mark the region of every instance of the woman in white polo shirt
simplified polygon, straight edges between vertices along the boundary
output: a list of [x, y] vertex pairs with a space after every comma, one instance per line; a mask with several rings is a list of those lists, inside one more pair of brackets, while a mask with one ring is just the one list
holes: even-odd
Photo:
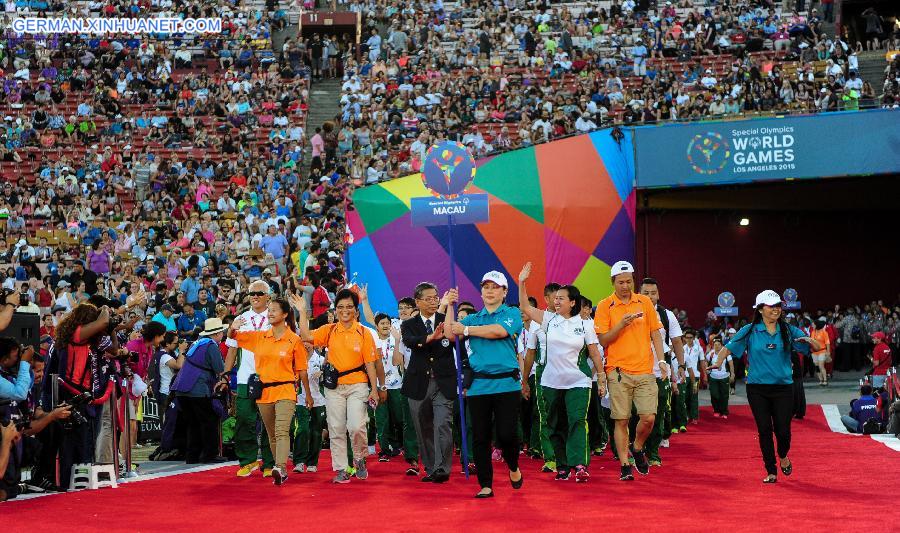
[[[587, 468], [590, 460], [588, 441], [587, 413], [592, 385], [592, 372], [587, 361], [586, 352], [594, 364], [594, 368], [603, 369], [603, 364], [598, 339], [593, 327], [589, 327], [580, 316], [581, 294], [577, 288], [570, 285], [562, 287], [555, 295], [557, 313], [538, 310], [529, 304], [525, 283], [531, 273], [531, 263], [527, 263], [519, 276], [520, 310], [541, 326], [546, 335], [546, 362], [540, 383], [549, 414], [548, 423], [557, 464], [556, 480], [568, 480], [574, 471], [576, 482], [586, 482], [589, 476]], [[605, 395], [606, 383], [605, 374], [598, 374], [598, 392], [600, 396]], [[526, 361], [525, 375], [529, 374], [532, 361]], [[529, 394], [527, 381], [523, 380], [523, 393]], [[560, 416], [563, 409], [567, 416]]]
[[[727, 419], [729, 411], [728, 410], [730, 381], [733, 380], [734, 372], [734, 367], [732, 358], [729, 353], [726, 359], [727, 367], [718, 367], [709, 369], [709, 386], [711, 402], [714, 412], [713, 416]], [[723, 347], [722, 341], [720, 337], [714, 337], [712, 345], [706, 355], [707, 362], [710, 366], [714, 366], [718, 356]]]

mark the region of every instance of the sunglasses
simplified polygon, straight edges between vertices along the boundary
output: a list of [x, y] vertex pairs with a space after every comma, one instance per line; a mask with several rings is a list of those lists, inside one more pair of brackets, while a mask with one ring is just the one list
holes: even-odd
[[267, 293], [260, 291], [253, 291], [248, 293], [248, 295], [252, 297], [258, 297], [265, 296]]

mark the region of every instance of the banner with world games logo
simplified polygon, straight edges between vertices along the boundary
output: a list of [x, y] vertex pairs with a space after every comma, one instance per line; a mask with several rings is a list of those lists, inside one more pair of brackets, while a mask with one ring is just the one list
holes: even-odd
[[870, 110], [861, 111], [739, 120], [710, 121], [693, 124], [673, 124], [635, 128], [636, 165], [635, 169], [637, 188], [714, 185], [747, 182], [898, 173], [900, 165], [900, 110]]

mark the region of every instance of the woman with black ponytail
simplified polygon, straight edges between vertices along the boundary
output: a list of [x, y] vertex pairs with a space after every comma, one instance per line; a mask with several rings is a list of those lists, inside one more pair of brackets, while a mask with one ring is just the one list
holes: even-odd
[[257, 379], [261, 383], [262, 391], [256, 401], [269, 438], [269, 444], [275, 460], [275, 467], [272, 472], [274, 483], [281, 486], [287, 479], [286, 462], [291, 449], [290, 430], [297, 398], [297, 385], [299, 381], [304, 389], [307, 409], [314, 407], [307, 374], [308, 362], [307, 352], [298, 334], [291, 305], [284, 298], [275, 298], [268, 305], [268, 321], [272, 328], [262, 331], [240, 331], [245, 319], [237, 318], [231, 325], [228, 335], [236, 340], [239, 347], [251, 350], [254, 354]]
[[753, 322], [743, 327], [719, 353], [718, 357], [711, 368], [718, 368], [730, 353], [739, 356], [748, 351], [747, 397], [758, 429], [760, 446], [767, 474], [763, 483], [776, 483], [777, 475], [773, 432], [777, 445], [777, 452], [782, 473], [787, 476], [792, 473], [792, 462], [787, 458], [791, 441], [791, 421], [793, 413], [793, 366], [794, 352], [808, 353], [810, 349], [822, 350], [820, 343], [809, 337], [801, 330], [788, 324], [784, 318], [781, 297], [771, 289], [757, 294]]

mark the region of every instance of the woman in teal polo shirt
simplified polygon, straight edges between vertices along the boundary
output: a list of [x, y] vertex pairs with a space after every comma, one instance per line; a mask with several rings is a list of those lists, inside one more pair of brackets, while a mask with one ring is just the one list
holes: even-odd
[[743, 327], [720, 352], [712, 368], [718, 368], [730, 354], [740, 357], [744, 352], [748, 352], [747, 396], [758, 430], [760, 446], [767, 474], [764, 483], [773, 483], [777, 481], [777, 475], [773, 431], [776, 442], [781, 471], [785, 475], [791, 475], [792, 463], [787, 457], [791, 442], [791, 423], [793, 411], [793, 392], [792, 351], [808, 354], [811, 346], [816, 351], [823, 349], [821, 344], [785, 321], [780, 295], [770, 289], [757, 294], [753, 322]]
[[518, 464], [520, 447], [517, 429], [521, 399], [521, 381], [522, 362], [518, 357], [516, 341], [523, 326], [520, 311], [504, 304], [509, 285], [504, 274], [493, 270], [483, 276], [480, 292], [485, 306], [481, 311], [467, 316], [460, 322], [455, 322], [452, 307], [448, 308], [446, 323], [450, 330], [448, 337], [451, 341], [458, 335], [466, 336], [469, 347], [468, 362], [475, 378], [465, 391], [472, 420], [474, 460], [481, 489], [476, 498], [489, 498], [493, 496], [492, 484], [493, 474], [491, 459], [492, 436], [496, 434], [496, 441], [509, 470], [509, 479], [514, 489], [521, 488], [523, 480]]

